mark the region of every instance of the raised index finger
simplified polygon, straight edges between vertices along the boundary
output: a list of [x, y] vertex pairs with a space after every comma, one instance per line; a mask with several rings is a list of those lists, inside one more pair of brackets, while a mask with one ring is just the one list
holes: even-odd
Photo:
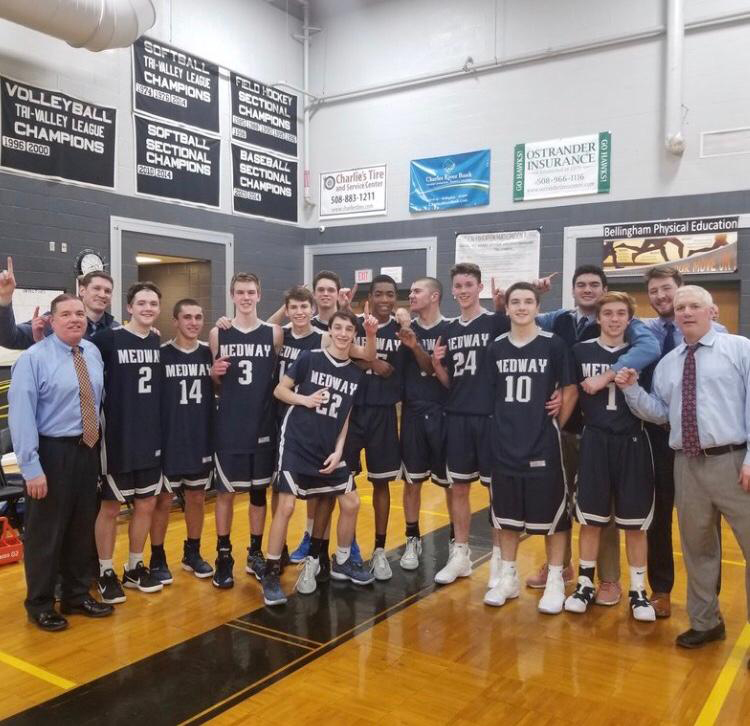
[[353, 300], [356, 294], [358, 288], [358, 284], [356, 281], [351, 289], [351, 300]]
[[369, 316], [370, 312], [369, 306], [369, 302], [367, 299], [364, 304], [364, 314], [366, 317]]
[[35, 318], [37, 318], [39, 315], [39, 306], [36, 306], [32, 315], [32, 319]]
[[13, 275], [13, 261], [11, 256], [7, 256], [7, 271], [9, 275]]

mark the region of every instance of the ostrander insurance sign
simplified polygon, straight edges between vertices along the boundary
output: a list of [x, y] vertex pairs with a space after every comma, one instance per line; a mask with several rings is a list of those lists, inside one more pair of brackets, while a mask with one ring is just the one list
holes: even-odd
[[610, 193], [611, 137], [609, 131], [596, 134], [515, 145], [514, 161], [513, 200], [520, 201], [588, 194]]
[[320, 219], [377, 215], [386, 213], [386, 165], [379, 165], [332, 172], [324, 172], [320, 174]]

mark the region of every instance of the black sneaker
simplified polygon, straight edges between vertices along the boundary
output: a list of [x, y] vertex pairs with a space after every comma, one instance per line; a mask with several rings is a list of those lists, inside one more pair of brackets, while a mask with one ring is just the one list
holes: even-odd
[[251, 552], [248, 547], [248, 554], [245, 568], [247, 573], [255, 576], [258, 581], [261, 581], [265, 570], [266, 561], [261, 551]]
[[149, 570], [152, 576], [164, 585], [168, 585], [173, 583], [173, 576], [167, 564], [166, 560], [157, 560], [152, 557], [149, 567]]
[[144, 564], [141, 560], [133, 570], [124, 569], [122, 581], [124, 587], [137, 589], [145, 593], [160, 592], [163, 588], [162, 582], [157, 579]]
[[219, 550], [215, 565], [215, 571], [212, 580], [214, 586], [221, 589], [228, 589], [234, 586], [233, 571], [234, 560], [231, 554], [231, 550]]
[[280, 570], [279, 565], [269, 567], [260, 578], [263, 590], [264, 602], [267, 606], [271, 606], [282, 605], [286, 603], [287, 599], [281, 587], [279, 578]]
[[280, 574], [284, 575], [283, 574], [285, 569], [290, 563], [290, 556], [287, 544], [285, 542], [282, 552], [280, 560]]
[[97, 588], [100, 594], [102, 601], [108, 604], [119, 604], [126, 601], [126, 596], [119, 580], [113, 569], [107, 569], [104, 573], [97, 578]]
[[324, 558], [321, 556], [319, 563], [320, 568], [318, 574], [316, 575], [316, 579], [319, 584], [321, 584], [329, 581], [330, 579], [331, 562], [329, 557]]
[[191, 572], [197, 577], [202, 579], [210, 577], [214, 572], [214, 568], [205, 560], [201, 556], [199, 550], [193, 550], [185, 548], [183, 557], [181, 563], [182, 569], [186, 571]]

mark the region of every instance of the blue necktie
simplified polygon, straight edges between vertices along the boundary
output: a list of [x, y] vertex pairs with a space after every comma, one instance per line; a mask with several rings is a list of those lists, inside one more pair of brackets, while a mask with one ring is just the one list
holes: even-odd
[[582, 316], [578, 321], [576, 325], [576, 339], [579, 341], [588, 323], [588, 319], [586, 316]]
[[673, 322], [668, 322], [663, 325], [666, 332], [662, 345], [662, 352], [661, 356], [662, 358], [675, 348], [675, 341], [674, 332], [675, 328]]

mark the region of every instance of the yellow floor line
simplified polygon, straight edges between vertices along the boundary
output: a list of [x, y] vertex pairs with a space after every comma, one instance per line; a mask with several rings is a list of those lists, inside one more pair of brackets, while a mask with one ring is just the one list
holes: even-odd
[[713, 726], [717, 720], [737, 673], [740, 669], [745, 670], [745, 655], [750, 645], [750, 623], [745, 625], [717, 679], [702, 709], [695, 722], [694, 726]]
[[53, 685], [64, 690], [68, 690], [77, 686], [76, 683], [56, 675], [48, 671], [4, 652], [0, 650], [0, 662], [4, 663], [16, 669], [36, 677]]

